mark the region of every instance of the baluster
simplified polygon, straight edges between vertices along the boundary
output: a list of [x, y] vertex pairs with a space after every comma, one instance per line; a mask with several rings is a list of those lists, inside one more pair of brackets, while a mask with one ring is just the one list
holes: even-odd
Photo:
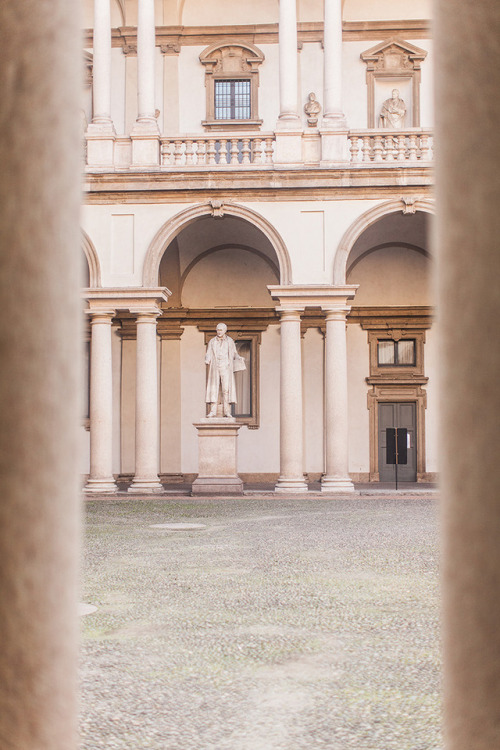
[[270, 164], [274, 163], [273, 162], [273, 137], [269, 137], [265, 139], [265, 163]]
[[370, 162], [372, 157], [372, 145], [370, 136], [363, 136], [363, 143], [362, 147], [363, 157], [363, 162]]
[[360, 140], [358, 136], [350, 135], [350, 146], [351, 162], [359, 162], [359, 142]]
[[403, 134], [399, 134], [397, 137], [397, 161], [401, 162], [406, 160], [406, 136]]
[[215, 143], [216, 143], [215, 139], [208, 139], [208, 147], [206, 151], [207, 157], [207, 161], [208, 165], [216, 165], [216, 148]]
[[376, 135], [374, 138], [374, 142], [373, 151], [374, 155], [373, 159], [375, 162], [379, 162], [383, 161], [383, 140], [381, 135]]
[[424, 161], [429, 161], [430, 159], [429, 136], [426, 134], [421, 134], [420, 138], [420, 142], [421, 160]]
[[385, 160], [389, 162], [394, 160], [394, 141], [392, 136], [386, 136], [384, 144], [385, 152]]
[[227, 139], [220, 139], [219, 161], [219, 165], [228, 163], [227, 144]]
[[250, 155], [251, 151], [250, 144], [250, 138], [243, 138], [242, 153], [242, 164], [250, 164], [251, 162]]
[[413, 162], [417, 160], [417, 138], [416, 134], [410, 134], [409, 139], [409, 153], [408, 160]]
[[186, 155], [186, 165], [193, 165], [194, 163], [194, 157], [193, 140], [191, 139], [186, 139], [186, 147], [185, 151]]
[[251, 153], [250, 155], [251, 163], [262, 163], [264, 159], [264, 155], [262, 151], [262, 138], [257, 137], [251, 140]]
[[235, 165], [239, 163], [239, 151], [238, 144], [239, 138], [232, 138], [230, 141], [231, 145], [230, 154], [230, 164]]
[[196, 162], [198, 165], [206, 163], [206, 150], [205, 152], [206, 144], [202, 138], [196, 141], [197, 147], [197, 155], [196, 153], [197, 158]]
[[174, 165], [181, 165], [182, 163], [182, 149], [183, 141], [180, 139], [176, 139], [174, 142]]

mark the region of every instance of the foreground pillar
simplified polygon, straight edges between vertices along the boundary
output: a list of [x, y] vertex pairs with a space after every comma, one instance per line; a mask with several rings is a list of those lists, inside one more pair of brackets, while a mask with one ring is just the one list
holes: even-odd
[[302, 387], [301, 348], [301, 333], [300, 329], [301, 313], [297, 310], [278, 308], [280, 315], [281, 358], [280, 393], [280, 475], [275, 488], [276, 492], [302, 492], [307, 491], [307, 484], [304, 479], [303, 466], [303, 415]]
[[91, 353], [90, 392], [90, 475], [85, 489], [89, 492], [113, 492], [117, 490], [112, 471], [112, 368], [111, 345], [111, 324], [114, 312], [105, 312], [93, 313], [91, 321]]
[[350, 308], [326, 310], [325, 370], [325, 474], [321, 482], [321, 488], [322, 492], [339, 493], [351, 492], [355, 489], [349, 476], [348, 463], [348, 419], [347, 374], [346, 321], [346, 315]]
[[500, 747], [500, 465], [498, 458], [498, 415], [500, 411], [500, 349], [498, 341], [500, 256], [499, 250], [500, 222], [498, 199], [500, 192], [500, 157], [497, 147], [500, 116], [500, 69], [490, 62], [499, 49], [500, 29], [500, 5], [494, 0], [464, 3], [460, 0], [439, 0], [436, 4], [436, 102], [437, 228], [435, 243], [438, 256], [438, 285], [441, 370], [440, 374], [442, 493], [445, 746], [449, 750], [489, 750]]
[[17, 750], [76, 750], [78, 634], [77, 617], [79, 542], [79, 454], [81, 337], [79, 288], [80, 252], [79, 213], [81, 50], [79, 3], [72, 0], [0, 2], [0, 51], [3, 73], [0, 77], [0, 98], [3, 114], [0, 120], [0, 294], [2, 302], [0, 349], [2, 356], [0, 375], [0, 470], [2, 478], [0, 516], [0, 746]]
[[161, 492], [163, 489], [158, 477], [159, 459], [158, 381], [157, 364], [157, 342], [156, 321], [159, 311], [147, 313], [142, 313], [137, 316], [136, 389], [136, 434], [135, 457], [135, 474], [132, 484], [129, 489], [130, 492]]

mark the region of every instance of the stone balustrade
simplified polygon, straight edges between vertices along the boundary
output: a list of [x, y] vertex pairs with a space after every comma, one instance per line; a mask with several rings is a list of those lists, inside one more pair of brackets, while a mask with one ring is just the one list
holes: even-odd
[[172, 167], [207, 166], [236, 166], [255, 165], [262, 166], [273, 164], [274, 134], [247, 134], [234, 132], [199, 136], [199, 135], [161, 138], [161, 165]]
[[353, 130], [349, 131], [350, 163], [381, 163], [404, 162], [406, 166], [416, 163], [428, 162], [433, 160], [432, 145], [432, 131], [418, 128], [401, 130], [383, 130], [379, 129], [367, 130]]
[[[176, 170], [206, 167], [215, 169], [231, 167], [240, 169], [248, 167], [271, 168], [275, 165], [276, 138], [274, 133], [216, 132], [218, 133], [169, 136], [158, 136], [159, 146], [159, 167]], [[409, 128], [404, 130], [369, 129], [348, 131], [349, 159], [344, 166], [404, 164], [405, 168], [433, 162], [433, 138], [431, 129]], [[113, 163], [110, 169], [141, 169], [141, 165], [132, 161], [132, 138], [125, 136], [114, 136]], [[311, 147], [311, 139], [317, 139], [317, 166], [320, 166], [321, 143], [320, 133], [305, 132], [303, 138], [302, 157], [309, 168], [316, 164], [306, 158], [305, 145]], [[84, 142], [84, 153], [88, 169], [98, 168], [102, 172], [102, 163], [92, 163], [92, 157]], [[86, 141], [91, 139], [87, 134]]]

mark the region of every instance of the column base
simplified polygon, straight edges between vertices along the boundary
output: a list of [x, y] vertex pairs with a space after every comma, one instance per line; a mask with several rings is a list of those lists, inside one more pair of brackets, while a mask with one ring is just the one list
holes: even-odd
[[346, 477], [345, 478], [339, 477], [332, 477], [324, 476], [321, 481], [321, 492], [336, 494], [354, 493], [354, 486], [350, 478]]
[[274, 491], [278, 493], [282, 492], [293, 493], [301, 493], [308, 492], [308, 486], [307, 482], [303, 479], [288, 479], [279, 477], [275, 487]]
[[107, 479], [89, 479], [86, 484], [84, 488], [84, 493], [113, 493], [117, 492], [117, 486], [113, 478]]
[[203, 477], [198, 476], [192, 484], [192, 495], [198, 495], [202, 494], [239, 495], [243, 494], [243, 481], [238, 477], [217, 476]]
[[134, 479], [132, 483], [128, 489], [128, 492], [134, 493], [147, 494], [155, 494], [162, 493], [164, 489], [160, 482], [155, 480], [148, 480]]
[[160, 160], [160, 134], [156, 120], [136, 121], [130, 136], [132, 143], [132, 166], [159, 166]]
[[302, 164], [302, 137], [303, 133], [302, 129], [279, 129], [278, 126], [275, 132], [275, 150], [273, 159], [273, 163], [277, 165], [284, 164], [282, 165]]
[[334, 128], [326, 128], [322, 127], [321, 132], [321, 159], [320, 166], [329, 166], [333, 164], [342, 164], [349, 163], [350, 159], [350, 154], [348, 140], [348, 131]]

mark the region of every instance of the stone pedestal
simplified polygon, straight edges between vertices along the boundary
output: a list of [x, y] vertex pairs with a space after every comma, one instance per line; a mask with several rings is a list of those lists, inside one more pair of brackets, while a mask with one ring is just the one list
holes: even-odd
[[199, 475], [192, 485], [192, 494], [243, 494], [243, 483], [237, 473], [237, 439], [240, 426], [233, 418], [205, 418], [194, 424], [198, 434], [199, 458]]

